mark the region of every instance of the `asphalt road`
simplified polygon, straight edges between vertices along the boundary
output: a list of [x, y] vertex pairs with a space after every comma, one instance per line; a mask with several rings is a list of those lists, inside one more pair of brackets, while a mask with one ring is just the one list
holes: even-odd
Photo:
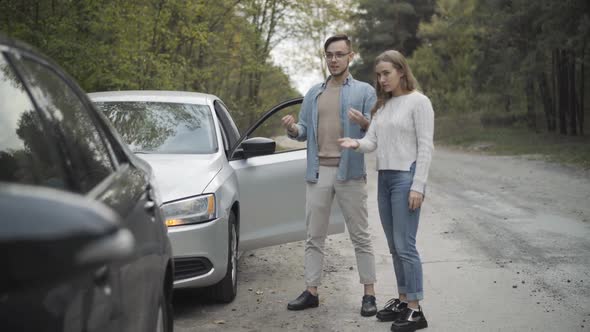
[[[437, 147], [431, 170], [418, 238], [419, 249], [423, 260], [425, 299], [422, 303], [429, 325], [428, 331], [590, 331], [590, 173], [523, 157], [501, 157], [453, 151]], [[303, 291], [303, 243], [299, 242], [244, 253], [240, 261], [238, 296], [233, 303], [225, 305], [211, 303], [198, 292], [177, 292], [175, 303], [175, 330], [181, 331], [389, 331], [390, 324], [378, 322], [374, 317], [364, 318], [359, 315], [362, 287], [358, 282], [353, 249], [345, 232], [328, 238], [323, 284], [320, 290], [320, 307], [299, 312], [286, 311], [286, 303]], [[391, 260], [378, 217], [376, 198], [376, 176], [373, 156], [368, 156], [369, 215], [375, 248], [378, 276], [376, 287], [379, 307], [395, 294], [395, 282]]]

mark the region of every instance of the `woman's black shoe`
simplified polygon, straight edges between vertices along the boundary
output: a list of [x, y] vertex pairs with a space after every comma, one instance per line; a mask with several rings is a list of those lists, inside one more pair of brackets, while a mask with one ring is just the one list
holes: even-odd
[[301, 295], [294, 300], [289, 302], [287, 309], [290, 310], [303, 310], [307, 308], [318, 307], [319, 303], [319, 295], [313, 296], [309, 291], [305, 290]]
[[408, 307], [403, 309], [399, 318], [393, 322], [391, 327], [391, 331], [396, 332], [412, 332], [420, 329], [427, 328], [428, 324], [422, 311], [419, 306], [418, 312]]
[[390, 299], [385, 305], [383, 309], [378, 311], [376, 317], [381, 321], [394, 321], [399, 318], [403, 309], [407, 307], [407, 302], [402, 302], [398, 299]]
[[374, 316], [377, 312], [376, 300], [375, 296], [371, 295], [364, 295], [362, 299], [361, 314], [361, 315], [365, 317]]

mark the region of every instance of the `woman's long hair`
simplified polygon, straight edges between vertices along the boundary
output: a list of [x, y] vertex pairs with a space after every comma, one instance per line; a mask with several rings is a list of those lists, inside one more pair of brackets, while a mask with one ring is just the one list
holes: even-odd
[[[418, 88], [418, 84], [408, 64], [406, 59], [399, 51], [393, 50], [386, 50], [375, 58], [375, 66], [381, 62], [387, 62], [391, 63], [395, 69], [404, 74], [400, 79], [401, 88], [405, 91], [412, 91]], [[382, 107], [393, 95], [393, 93], [384, 91], [376, 76], [375, 79], [375, 86], [377, 97], [377, 101], [372, 110], [370, 115], [374, 116], [378, 109]]]

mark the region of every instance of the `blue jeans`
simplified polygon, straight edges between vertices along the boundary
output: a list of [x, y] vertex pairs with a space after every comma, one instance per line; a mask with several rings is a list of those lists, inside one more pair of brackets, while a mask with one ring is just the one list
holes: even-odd
[[415, 162], [409, 171], [385, 170], [379, 170], [378, 177], [378, 203], [380, 218], [392, 256], [394, 269], [397, 281], [398, 290], [400, 294], [406, 294], [408, 301], [423, 300], [423, 277], [420, 257], [416, 247], [416, 238], [419, 221], [420, 208], [410, 212], [408, 198], [415, 169]]

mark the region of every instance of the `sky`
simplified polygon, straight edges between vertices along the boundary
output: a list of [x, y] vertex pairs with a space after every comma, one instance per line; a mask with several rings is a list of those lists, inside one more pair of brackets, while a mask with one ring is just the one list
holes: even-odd
[[[277, 35], [284, 36], [277, 45], [272, 49], [271, 54], [272, 59], [275, 65], [281, 67], [290, 78], [293, 87], [303, 95], [315, 84], [323, 81], [323, 76], [321, 70], [321, 65], [318, 59], [316, 68], [311, 68], [310, 59], [310, 55], [315, 52], [314, 47], [321, 47], [324, 45], [316, 45], [312, 39], [300, 40], [295, 37], [288, 31], [277, 31]], [[348, 22], [338, 21], [333, 21], [325, 31], [327, 39], [331, 35], [348, 31], [352, 28]], [[349, 0], [328, 0], [337, 3], [340, 7], [348, 4]]]
[[320, 82], [323, 80], [322, 75], [319, 69], [314, 70], [302, 69], [302, 67], [299, 63], [303, 62], [303, 57], [301, 53], [293, 52], [296, 50], [301, 51], [301, 49], [296, 46], [293, 40], [284, 39], [270, 52], [274, 63], [282, 68], [289, 76], [293, 86], [297, 90], [303, 95], [315, 84]]

